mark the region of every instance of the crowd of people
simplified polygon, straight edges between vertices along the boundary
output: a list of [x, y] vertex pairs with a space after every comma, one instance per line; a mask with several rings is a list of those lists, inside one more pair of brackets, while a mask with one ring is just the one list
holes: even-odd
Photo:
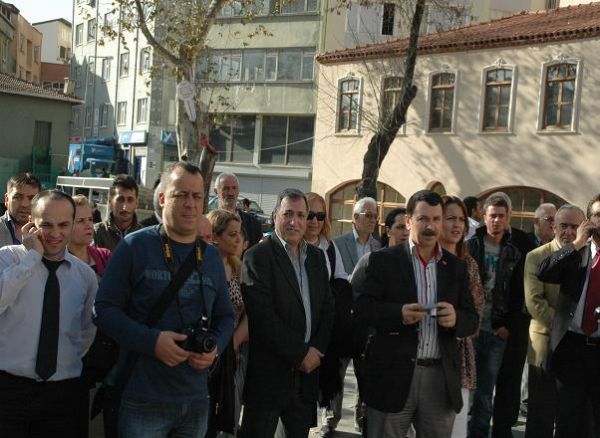
[[424, 189], [412, 195], [404, 208], [393, 208], [385, 218], [380, 239], [377, 200], [365, 197], [354, 202], [351, 230], [334, 238], [325, 199], [317, 193], [286, 189], [279, 193], [273, 213], [274, 232], [263, 238], [260, 222], [237, 202], [241, 190], [236, 175], [223, 173], [214, 180], [218, 208], [204, 215], [204, 181], [198, 167], [181, 161], [166, 168], [154, 193], [154, 215], [138, 222], [138, 186], [130, 175], [116, 175], [109, 192], [106, 219], [95, 224], [93, 206], [85, 196], [44, 189], [31, 172], [12, 176], [6, 185], [5, 213], [0, 219], [0, 437], [89, 437], [90, 419], [102, 414], [105, 438], [181, 437], [304, 438], [320, 423], [319, 437], [335, 437], [343, 412], [344, 379], [351, 360], [358, 385], [354, 407], [355, 428], [365, 437], [376, 438], [499, 438], [510, 437], [525, 398], [527, 410], [526, 438], [599, 437], [600, 413], [600, 194], [591, 199], [585, 211], [574, 205], [541, 204], [534, 213], [534, 229], [530, 234], [511, 226], [512, 200], [501, 191], [482, 200], [443, 195]]

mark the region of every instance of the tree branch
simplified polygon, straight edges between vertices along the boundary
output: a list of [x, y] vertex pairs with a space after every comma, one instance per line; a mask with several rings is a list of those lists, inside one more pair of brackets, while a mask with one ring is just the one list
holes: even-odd
[[211, 0], [206, 15], [205, 19], [199, 30], [198, 35], [199, 40], [203, 43], [206, 39], [209, 31], [216, 18], [217, 14], [224, 6], [227, 2], [227, 0]]
[[157, 40], [149, 29], [146, 23], [146, 19], [144, 11], [140, 0], [134, 0], [135, 5], [138, 15], [138, 22], [139, 28], [144, 36], [147, 40], [150, 45], [163, 57], [167, 59], [175, 66], [182, 66], [184, 63], [184, 61], [175, 55], [166, 48]]

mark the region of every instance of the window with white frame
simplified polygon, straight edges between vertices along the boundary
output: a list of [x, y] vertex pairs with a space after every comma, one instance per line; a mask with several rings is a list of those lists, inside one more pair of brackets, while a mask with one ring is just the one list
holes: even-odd
[[103, 58], [105, 59], [102, 59], [102, 70], [101, 75], [102, 73], [102, 78], [105, 82], [110, 80], [111, 72], [111, 59], [107, 58]]
[[392, 113], [400, 100], [401, 95], [403, 78], [399, 76], [392, 77], [387, 77], [383, 79], [383, 93], [381, 101], [381, 124], [383, 124]]
[[[224, 6], [221, 12], [221, 17], [242, 17], [252, 15], [260, 16], [269, 15], [269, 0], [255, 0], [251, 1], [233, 0], [228, 5]], [[273, 2], [277, 0], [270, 0]]]
[[88, 32], [87, 33], [87, 42], [92, 41], [96, 39], [96, 37], [97, 23], [95, 18], [91, 18], [93, 19], [88, 20], [87, 25]]
[[199, 70], [200, 80], [214, 80], [224, 82], [256, 82], [281, 81], [312, 81], [314, 74], [314, 62], [315, 52], [314, 48], [287, 49], [275, 50], [256, 49], [239, 51], [225, 51], [212, 53], [201, 60]]
[[429, 125], [428, 130], [431, 132], [451, 132], [453, 128], [453, 119], [455, 95], [456, 74], [449, 72], [442, 72], [431, 75], [430, 97], [429, 116]]
[[210, 143], [214, 146], [218, 153], [218, 161], [223, 162], [252, 163], [254, 151], [256, 116], [252, 115], [231, 116], [214, 126], [210, 134]]
[[105, 13], [104, 16], [104, 26], [108, 28], [112, 28], [114, 26], [115, 22], [115, 14], [112, 10], [111, 12]]
[[86, 107], [85, 110], [85, 128], [87, 129], [91, 128], [93, 115], [93, 112], [91, 107]]
[[150, 47], [149, 47], [142, 49], [140, 52], [140, 73], [145, 73], [150, 71], [152, 67], [151, 55], [151, 51]]
[[137, 100], [137, 106], [136, 123], [140, 124], [145, 123], [147, 122], [148, 110], [148, 98], [141, 98]]
[[545, 131], [574, 131], [576, 128], [576, 106], [578, 99], [578, 95], [577, 86], [581, 72], [580, 61], [559, 60], [543, 65], [543, 74], [541, 100], [541, 119], [539, 124], [539, 129]]
[[291, 166], [310, 166], [312, 162], [312, 155], [314, 140], [314, 117], [292, 116], [264, 116], [262, 122], [262, 141], [260, 153], [260, 164], [267, 164]]
[[394, 33], [395, 9], [395, 5], [392, 3], [383, 3], [382, 21], [381, 30], [381, 35], [393, 35]]
[[296, 14], [300, 13], [313, 12], [317, 11], [318, 5], [318, 0], [298, 0], [282, 1], [270, 0], [269, 10], [271, 14]]
[[108, 125], [108, 120], [111, 106], [110, 103], [105, 103], [100, 106], [99, 117], [99, 126], [102, 127], [107, 127]]
[[88, 73], [87, 84], [89, 87], [93, 86], [95, 79], [95, 61], [91, 60], [93, 61], [89, 61], [88, 66]]
[[481, 127], [482, 131], [491, 132], [507, 132], [511, 131], [512, 121], [513, 116], [512, 111], [513, 94], [515, 79], [515, 67], [503, 65], [498, 65], [484, 69], [484, 75], [482, 111], [482, 122]]
[[76, 25], [75, 34], [75, 44], [77, 45], [81, 45], [83, 42], [83, 28], [84, 24], [83, 23], [79, 23], [81, 24]]
[[120, 54], [119, 61], [119, 77], [127, 77], [129, 72], [129, 52], [124, 53]]
[[337, 132], [341, 132], [354, 130], [358, 130], [358, 126], [360, 105], [360, 80], [355, 78], [342, 79], [339, 83], [338, 91], [338, 115]]
[[127, 119], [127, 101], [117, 102], [117, 125], [120, 126], [126, 125]]

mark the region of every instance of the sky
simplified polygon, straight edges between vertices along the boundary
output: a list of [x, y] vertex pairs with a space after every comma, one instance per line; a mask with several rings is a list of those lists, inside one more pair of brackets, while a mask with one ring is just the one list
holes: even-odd
[[72, 22], [72, 14], [73, 0], [5, 0], [6, 3], [11, 3], [19, 9], [21, 14], [28, 22], [33, 23], [60, 18], [66, 19], [70, 22]]

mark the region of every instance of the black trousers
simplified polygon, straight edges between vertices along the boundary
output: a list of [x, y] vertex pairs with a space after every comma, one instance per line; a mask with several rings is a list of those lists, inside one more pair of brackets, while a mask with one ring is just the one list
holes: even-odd
[[80, 379], [71, 379], [54, 382], [37, 382], [31, 379], [11, 375], [0, 370], [0, 437], [21, 438], [45, 438], [49, 437], [72, 438], [79, 438], [80, 401], [82, 393]]
[[600, 339], [591, 340], [584, 336], [568, 331], [557, 347], [552, 359], [552, 368], [556, 375], [558, 394], [558, 408], [557, 412], [555, 438], [586, 438], [597, 436], [597, 429], [600, 422]]
[[553, 374], [546, 371], [541, 367], [529, 365], [528, 384], [527, 420], [526, 427], [525, 438], [552, 438], [554, 433], [554, 425], [558, 403], [557, 396], [556, 380]]
[[509, 327], [510, 333], [504, 353], [501, 367], [497, 378], [493, 408], [493, 418], [492, 437], [497, 438], [512, 438], [512, 426], [517, 422], [520, 408], [521, 382], [528, 346], [530, 316], [520, 313]]
[[287, 401], [279, 409], [273, 410], [265, 409], [261, 407], [254, 406], [250, 403], [245, 404], [241, 429], [238, 434], [239, 438], [273, 438], [280, 417], [285, 428], [286, 438], [308, 438], [309, 430], [316, 422], [316, 417], [317, 405], [316, 400], [312, 401], [305, 401], [300, 396], [300, 389], [298, 385]]

